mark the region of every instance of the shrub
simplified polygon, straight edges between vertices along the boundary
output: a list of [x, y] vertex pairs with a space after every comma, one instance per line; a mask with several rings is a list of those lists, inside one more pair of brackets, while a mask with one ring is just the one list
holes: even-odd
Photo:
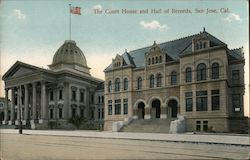
[[80, 128], [80, 126], [86, 123], [86, 119], [83, 117], [75, 116], [77, 117], [73, 117], [68, 120], [68, 122], [72, 124], [78, 129]]

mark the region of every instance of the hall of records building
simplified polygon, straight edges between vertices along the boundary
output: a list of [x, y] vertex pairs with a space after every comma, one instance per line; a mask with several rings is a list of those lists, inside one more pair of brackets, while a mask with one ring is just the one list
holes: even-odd
[[[57, 127], [66, 129], [73, 126], [69, 125], [68, 120], [73, 117], [82, 117], [98, 125], [103, 125], [104, 109], [104, 99], [103, 94], [104, 90], [103, 86], [104, 82], [101, 80], [91, 76], [90, 69], [87, 65], [86, 59], [81, 49], [77, 47], [75, 41], [67, 40], [56, 52], [54, 55], [52, 64], [50, 65], [48, 70], [18, 61], [2, 76], [5, 83], [5, 97], [7, 104], [5, 105], [4, 120], [2, 124], [10, 125], [19, 124], [20, 117], [23, 125], [29, 126], [33, 129], [37, 129], [48, 128], [49, 122], [57, 122]], [[11, 102], [6, 100], [11, 99]], [[7, 108], [6, 106], [11, 106]]]
[[244, 62], [243, 48], [229, 49], [227, 45], [209, 33], [204, 30], [197, 34], [174, 40], [159, 44], [155, 42], [151, 46], [123, 53], [122, 55], [117, 55], [110, 65], [105, 70], [105, 115], [104, 130], [112, 130], [113, 122], [122, 121], [126, 118], [133, 117], [134, 120], [128, 125], [122, 128], [123, 131], [146, 131], [146, 129], [137, 130], [142, 126], [146, 126], [150, 124], [159, 125], [158, 128], [151, 126], [151, 130], [155, 132], [161, 132], [160, 128], [164, 128], [169, 121], [176, 119], [178, 114], [185, 117], [187, 131], [208, 131], [225, 132], [242, 129], [246, 123], [244, 116], [243, 98], [244, 92]]

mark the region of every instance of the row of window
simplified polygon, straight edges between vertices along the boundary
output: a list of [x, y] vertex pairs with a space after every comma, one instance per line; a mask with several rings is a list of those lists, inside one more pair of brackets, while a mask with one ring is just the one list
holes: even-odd
[[[208, 110], [207, 99], [207, 91], [197, 91], [196, 94], [196, 111], [206, 111]], [[212, 110], [220, 110], [220, 95], [219, 90], [211, 90], [211, 98]], [[193, 93], [191, 92], [186, 92], [185, 95], [186, 108], [186, 112], [190, 112], [193, 111]]]
[[[207, 69], [205, 64], [203, 63], [197, 65], [197, 81], [199, 81], [206, 80], [207, 78]], [[218, 79], [219, 77], [219, 64], [217, 63], [213, 63], [212, 66], [212, 79]], [[186, 82], [192, 82], [192, 70], [189, 66], [188, 68], [186, 68], [185, 72], [185, 76]]]
[[[197, 91], [196, 94], [196, 111], [207, 111], [208, 109], [208, 102], [207, 91]], [[211, 103], [212, 111], [216, 110], [220, 110], [220, 91], [218, 90], [211, 90]], [[240, 112], [242, 109], [242, 98], [240, 94], [232, 94], [232, 108], [234, 112]], [[186, 108], [186, 112], [190, 112], [193, 111], [193, 93], [191, 92], [186, 92], [185, 95]]]
[[[120, 115], [121, 113], [121, 99], [117, 99], [113, 102], [115, 102], [114, 105], [115, 103], [114, 108], [114, 114], [116, 115]], [[128, 114], [128, 99], [123, 99], [123, 113], [124, 115]], [[108, 115], [112, 115], [113, 113], [113, 105], [112, 100], [108, 100]]]
[[[61, 88], [59, 91], [59, 95], [58, 96], [59, 100], [62, 100], [63, 98], [63, 90]], [[54, 92], [52, 91], [50, 91], [50, 101], [53, 101], [54, 99]]]
[[[150, 88], [154, 88], [155, 86], [155, 79], [156, 81], [156, 87], [161, 87], [162, 85], [162, 73], [161, 75], [160, 73], [156, 75], [156, 78], [154, 75], [150, 75], [150, 85], [149, 83]], [[171, 74], [171, 85], [176, 85], [177, 83], [177, 75], [176, 71], [173, 71]], [[119, 92], [121, 89], [121, 85], [120, 78], [116, 78], [115, 83], [115, 92]], [[137, 90], [143, 89], [142, 88], [142, 84], [143, 82], [142, 77], [138, 77], [137, 80]], [[126, 78], [124, 78], [123, 85], [123, 89], [124, 91], [128, 90], [128, 79]], [[112, 81], [109, 81], [108, 84], [108, 92], [111, 92], [112, 90]]]
[[[197, 81], [206, 80], [207, 76], [207, 69], [205, 64], [204, 63], [200, 63], [202, 64], [197, 65]], [[154, 75], [150, 75], [149, 80], [150, 78], [150, 82], [149, 86], [150, 88], [154, 88], [155, 86], [155, 78], [156, 80], [156, 87], [161, 87], [162, 85], [162, 73], [161, 75], [160, 73], [156, 75], [156, 78]], [[218, 79], [219, 77], [219, 64], [217, 63], [213, 63], [212, 66], [212, 79]], [[189, 66], [187, 69], [186, 67], [185, 74], [186, 82], [192, 82], [192, 70]], [[176, 85], [177, 83], [177, 73], [176, 71], [172, 71], [170, 77], [171, 80], [170, 81], [171, 85]], [[115, 81], [115, 92], [119, 92], [121, 90], [120, 83], [121, 85], [120, 79], [121, 78], [116, 78]], [[137, 88], [138, 90], [142, 89], [142, 81], [143, 81], [141, 77], [138, 77], [137, 80]], [[123, 88], [124, 90], [128, 90], [128, 79], [126, 78], [124, 78], [123, 83]], [[109, 81], [108, 84], [108, 92], [111, 92], [112, 90], [112, 81]]]
[[148, 58], [148, 65], [155, 64], [162, 63], [162, 56], [155, 56], [157, 57]]
[[196, 43], [195, 48], [197, 50], [207, 48], [208, 44], [207, 46], [207, 42], [198, 42], [200, 43]]

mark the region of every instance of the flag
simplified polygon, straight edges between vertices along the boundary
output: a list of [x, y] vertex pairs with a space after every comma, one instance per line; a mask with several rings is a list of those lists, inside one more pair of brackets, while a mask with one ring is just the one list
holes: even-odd
[[71, 7], [70, 9], [70, 13], [81, 15], [81, 8], [79, 7]]

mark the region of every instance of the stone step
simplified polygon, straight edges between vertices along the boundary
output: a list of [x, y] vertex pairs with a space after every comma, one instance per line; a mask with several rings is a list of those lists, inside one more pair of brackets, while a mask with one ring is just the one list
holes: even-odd
[[168, 133], [170, 128], [170, 122], [176, 119], [153, 119], [147, 120], [143, 119], [139, 119], [137, 120], [133, 120], [128, 126], [124, 126], [121, 130], [123, 132], [137, 132], [154, 133]]

